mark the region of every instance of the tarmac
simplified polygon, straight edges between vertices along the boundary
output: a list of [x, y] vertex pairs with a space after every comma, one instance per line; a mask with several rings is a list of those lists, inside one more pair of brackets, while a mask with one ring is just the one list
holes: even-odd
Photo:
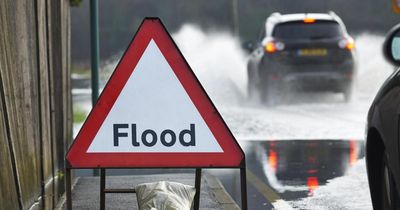
[[[208, 174], [203, 174], [202, 178], [200, 198], [200, 209], [205, 210], [239, 210], [240, 208], [226, 191], [222, 184], [215, 176]], [[188, 185], [194, 186], [195, 175], [187, 173], [176, 173], [172, 174], [142, 175], [116, 176], [107, 176], [106, 183], [106, 188], [133, 188], [138, 184], [162, 181], [173, 181]], [[99, 177], [82, 177], [75, 179], [72, 194], [73, 209], [85, 210], [92, 209], [99, 209], [100, 187], [100, 181]], [[116, 194], [106, 194], [106, 210], [138, 210], [136, 194], [132, 193]], [[65, 210], [66, 208], [65, 196], [64, 195], [56, 210]]]

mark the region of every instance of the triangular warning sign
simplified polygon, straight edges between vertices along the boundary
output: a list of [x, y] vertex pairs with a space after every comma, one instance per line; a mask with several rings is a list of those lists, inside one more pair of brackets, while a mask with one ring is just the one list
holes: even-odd
[[244, 159], [243, 152], [182, 55], [159, 19], [155, 18], [146, 18], [124, 54], [95, 105], [74, 141], [67, 154], [66, 158], [71, 168], [114, 168], [173, 167], [239, 167]]

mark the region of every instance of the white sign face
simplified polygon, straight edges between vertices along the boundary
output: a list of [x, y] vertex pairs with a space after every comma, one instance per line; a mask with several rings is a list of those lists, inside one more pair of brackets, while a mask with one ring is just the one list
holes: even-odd
[[178, 152], [185, 153], [223, 152], [217, 141], [182, 85], [154, 41], [152, 39], [146, 49], [103, 123], [87, 151], [87, 153], [113, 153], [128, 152], [137, 153], [141, 152], [174, 153]]

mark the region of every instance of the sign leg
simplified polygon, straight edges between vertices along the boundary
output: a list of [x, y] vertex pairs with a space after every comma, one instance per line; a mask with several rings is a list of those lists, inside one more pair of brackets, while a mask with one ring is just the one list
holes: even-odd
[[246, 174], [246, 168], [244, 165], [241, 169], [240, 167], [241, 184], [241, 196], [242, 210], [247, 210], [247, 191]]
[[200, 193], [201, 183], [202, 169], [200, 168], [196, 168], [195, 179], [195, 183], [196, 193], [194, 199], [194, 210], [199, 210], [200, 198]]
[[71, 170], [70, 168], [66, 168], [66, 209], [68, 210], [72, 210], [72, 194], [71, 190], [72, 192], [71, 179]]
[[101, 168], [100, 171], [100, 210], [105, 210], [105, 193], [106, 177], [106, 170], [105, 168]]

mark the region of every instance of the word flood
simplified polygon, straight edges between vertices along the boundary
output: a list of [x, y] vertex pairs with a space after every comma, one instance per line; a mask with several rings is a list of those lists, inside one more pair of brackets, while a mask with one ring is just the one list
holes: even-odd
[[[128, 137], [129, 132], [130, 132], [132, 146], [136, 147], [141, 146], [141, 143], [145, 146], [152, 147], [157, 144], [158, 140], [160, 141], [163, 146], [169, 147], [174, 146], [178, 139], [181, 145], [187, 147], [191, 146], [195, 146], [195, 124], [190, 124], [190, 129], [184, 129], [178, 133], [176, 133], [172, 130], [168, 129], [163, 130], [159, 135], [157, 132], [151, 129], [144, 130], [141, 134], [137, 132], [137, 128], [136, 124], [113, 124], [113, 138], [114, 146], [117, 147], [119, 146], [119, 141], [122, 140], [121, 137]], [[138, 133], [140, 138], [141, 142], [138, 142]]]

